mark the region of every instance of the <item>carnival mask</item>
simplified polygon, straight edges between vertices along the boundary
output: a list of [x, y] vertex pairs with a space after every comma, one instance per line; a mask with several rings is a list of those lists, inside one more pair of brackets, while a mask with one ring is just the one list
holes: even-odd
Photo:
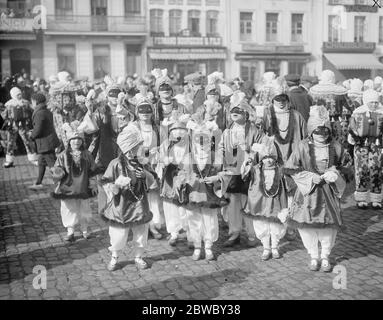
[[325, 143], [328, 141], [330, 134], [331, 133], [329, 128], [325, 126], [321, 126], [319, 127], [313, 131], [313, 134], [312, 134], [314, 142], [319, 143]]
[[159, 91], [159, 96], [161, 100], [170, 100], [172, 96], [172, 91], [168, 90], [166, 91]]
[[235, 108], [230, 111], [232, 121], [239, 123], [243, 122], [246, 118], [246, 116], [245, 111], [240, 109], [241, 108]]

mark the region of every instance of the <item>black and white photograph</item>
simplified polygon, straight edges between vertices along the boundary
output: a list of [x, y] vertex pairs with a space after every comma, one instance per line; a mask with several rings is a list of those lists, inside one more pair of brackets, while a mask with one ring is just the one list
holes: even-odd
[[242, 318], [246, 309], [240, 301], [272, 300], [383, 300], [383, 0], [0, 0], [0, 300], [114, 300], [137, 301], [128, 305], [137, 319], [180, 318], [203, 316]]

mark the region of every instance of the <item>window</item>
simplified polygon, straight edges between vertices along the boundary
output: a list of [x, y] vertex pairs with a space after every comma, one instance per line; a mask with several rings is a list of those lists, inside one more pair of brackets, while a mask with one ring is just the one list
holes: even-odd
[[188, 28], [191, 32], [192, 36], [200, 36], [200, 11], [196, 10], [190, 10], [188, 13]]
[[159, 9], [151, 9], [150, 12], [150, 22], [151, 34], [154, 35], [162, 35], [164, 34], [163, 23], [163, 10]]
[[240, 40], [242, 41], [251, 40], [252, 36], [252, 25], [253, 13], [241, 12], [240, 15]]
[[125, 0], [125, 15], [128, 16], [133, 14], [137, 14], [141, 12], [141, 0]]
[[291, 41], [294, 42], [303, 42], [303, 14], [292, 14], [292, 28], [291, 33], [292, 31], [291, 37]]
[[340, 30], [341, 32], [340, 23], [340, 17], [335, 15], [331, 15], [329, 16], [328, 25], [328, 41], [331, 42], [339, 42], [340, 40]]
[[64, 71], [70, 72], [69, 73], [73, 76], [77, 75], [76, 74], [76, 52], [75, 45], [69, 44], [62, 44], [58, 45], [57, 46], [58, 70], [59, 72]]
[[93, 54], [94, 74], [94, 78], [96, 79], [100, 79], [105, 77], [105, 76], [110, 74], [110, 50], [109, 45], [93, 45]]
[[278, 13], [267, 13], [266, 16], [266, 41], [269, 42], [276, 42], [278, 39]]
[[169, 32], [171, 36], [177, 35], [180, 31], [181, 30], [182, 12], [181, 10], [170, 10], [169, 13]]
[[365, 39], [365, 17], [363, 16], [355, 16], [354, 25], [354, 42], [363, 42]]
[[383, 16], [382, 16], [380, 17], [379, 18], [379, 43], [383, 43]]
[[207, 11], [207, 22], [206, 20], [207, 35], [214, 36], [216, 36], [218, 33], [218, 17], [219, 13], [220, 12], [211, 10], [212, 11]]
[[305, 74], [305, 63], [303, 62], [299, 62], [293, 61], [288, 63], [288, 71], [290, 74], [294, 74], [303, 75]]
[[72, 0], [55, 0], [55, 15], [58, 16], [68, 16], [73, 15], [73, 7]]
[[240, 67], [240, 77], [245, 81], [255, 81], [256, 73], [256, 64], [251, 62], [241, 62]]

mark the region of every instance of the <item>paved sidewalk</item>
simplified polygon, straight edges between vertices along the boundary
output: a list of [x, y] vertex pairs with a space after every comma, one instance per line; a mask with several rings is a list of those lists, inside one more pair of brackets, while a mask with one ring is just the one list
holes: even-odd
[[[211, 262], [202, 261], [195, 262], [191, 260], [192, 251], [185, 242], [180, 242], [176, 248], [169, 247], [166, 240], [149, 240], [147, 260], [151, 266], [149, 270], [138, 271], [133, 263], [130, 245], [121, 257], [123, 268], [113, 273], [105, 270], [109, 260], [107, 227], [95, 213], [91, 227], [93, 235], [89, 240], [82, 240], [77, 232], [78, 241], [67, 245], [63, 240], [65, 233], [59, 213], [59, 202], [50, 198], [49, 194], [54, 184], [45, 177], [45, 183], [51, 183], [46, 190], [34, 192], [27, 189], [34, 182], [38, 169], [29, 164], [24, 157], [18, 157], [15, 163], [16, 167], [8, 170], [0, 168], [0, 299], [175, 299], [312, 299], [383, 299], [383, 212], [373, 210], [361, 211], [356, 209], [349, 192], [343, 204], [345, 222], [348, 228], [346, 232], [338, 235], [337, 242], [332, 254], [332, 259], [347, 272], [347, 289], [333, 289], [334, 273], [308, 272], [309, 258], [299, 238], [292, 242], [282, 242], [283, 259], [264, 262], [259, 259], [262, 251], [260, 242], [257, 248], [249, 248], [242, 244], [230, 249], [221, 247], [228, 230], [221, 225], [220, 238], [213, 248], [218, 260]], [[35, 275], [32, 270], [37, 264], [47, 268], [47, 290], [35, 290], [32, 285]], [[92, 206], [96, 213], [96, 203]]]

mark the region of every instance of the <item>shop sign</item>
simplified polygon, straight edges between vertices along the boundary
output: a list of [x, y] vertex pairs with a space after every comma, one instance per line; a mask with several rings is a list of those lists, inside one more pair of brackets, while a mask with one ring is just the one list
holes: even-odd
[[5, 32], [33, 32], [33, 27], [34, 19], [18, 18], [4, 18], [0, 19], [0, 31]]
[[221, 46], [222, 44], [222, 38], [218, 37], [153, 37], [153, 45], [156, 46]]

